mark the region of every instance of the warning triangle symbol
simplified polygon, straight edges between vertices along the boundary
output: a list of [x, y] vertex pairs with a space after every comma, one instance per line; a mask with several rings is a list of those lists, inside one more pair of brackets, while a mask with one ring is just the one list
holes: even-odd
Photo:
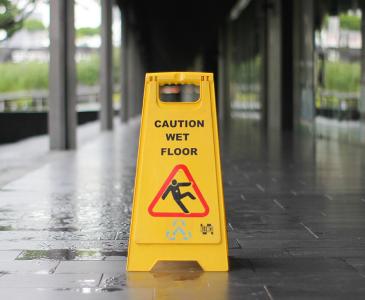
[[167, 178], [149, 206], [148, 209], [149, 214], [154, 217], [203, 217], [208, 215], [209, 211], [209, 207], [192, 176], [186, 165], [180, 164], [175, 166], [170, 174]]

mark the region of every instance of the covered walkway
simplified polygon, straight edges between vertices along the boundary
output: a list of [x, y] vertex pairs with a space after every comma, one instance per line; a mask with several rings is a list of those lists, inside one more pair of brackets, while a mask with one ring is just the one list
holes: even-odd
[[[362, 299], [365, 292], [365, 176], [365, 153], [360, 146], [342, 145], [331, 141], [285, 136], [282, 141], [268, 137], [255, 120], [246, 120], [236, 116], [222, 134], [224, 183], [229, 235], [231, 273], [218, 273], [184, 272], [125, 274], [125, 267], [139, 125], [137, 118], [124, 125], [118, 125], [113, 132], [107, 132], [93, 137], [87, 134], [91, 127], [83, 129], [85, 138], [77, 151], [57, 152], [40, 159], [40, 163], [0, 188], [1, 211], [0, 226], [0, 299], [123, 299], [127, 296], [131, 299], [273, 299]], [[13, 147], [14, 155], [22, 149], [19, 145]]]
[[[365, 41], [364, 1], [310, 0], [303, 1], [273, 0], [186, 1], [179, 6], [162, 1], [125, 0], [101, 1], [100, 102], [99, 123], [77, 126], [74, 0], [50, 0], [50, 53], [48, 117], [48, 135], [0, 147], [0, 299], [223, 299], [364, 299], [365, 289], [365, 42], [343, 57], [343, 44], [334, 47], [317, 45], [319, 35], [331, 32], [322, 28], [325, 24], [336, 23], [338, 32], [349, 33], [339, 27], [342, 13], [356, 21], [356, 42]], [[128, 239], [144, 78], [145, 71], [213, 71], [215, 79], [229, 239], [230, 273], [206, 273], [190, 268], [184, 271], [172, 268], [169, 272], [125, 273], [125, 264], [128, 253]], [[113, 93], [112, 31], [113, 5], [117, 5], [122, 13], [120, 90], [121, 102], [118, 120], [114, 120]], [[356, 81], [352, 93], [338, 93], [337, 87], [325, 86], [325, 76], [337, 79], [340, 72], [334, 66], [350, 67], [356, 71], [348, 75]], [[348, 88], [348, 76], [340, 81]], [[338, 134], [330, 133], [337, 125], [340, 129]], [[332, 73], [326, 71], [326, 66], [332, 66]]]

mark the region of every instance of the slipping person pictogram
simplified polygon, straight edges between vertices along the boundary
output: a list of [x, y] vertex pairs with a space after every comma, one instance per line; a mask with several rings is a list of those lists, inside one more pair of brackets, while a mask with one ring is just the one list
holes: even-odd
[[182, 202], [181, 200], [186, 197], [188, 197], [192, 199], [193, 200], [197, 199], [196, 198], [193, 194], [189, 192], [181, 193], [180, 188], [182, 186], [189, 186], [192, 184], [189, 182], [184, 182], [178, 183], [177, 180], [173, 179], [168, 187], [165, 191], [162, 196], [162, 198], [164, 201], [170, 192], [171, 192], [172, 195], [175, 201], [182, 210], [185, 213], [189, 213], [189, 211]]

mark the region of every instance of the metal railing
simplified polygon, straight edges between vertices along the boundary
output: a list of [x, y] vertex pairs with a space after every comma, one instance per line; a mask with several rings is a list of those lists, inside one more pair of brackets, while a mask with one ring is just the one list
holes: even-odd
[[261, 89], [260, 85], [256, 83], [246, 84], [239, 84], [235, 83], [231, 85], [232, 100], [231, 103], [231, 109], [234, 111], [260, 111], [261, 109], [260, 97]]
[[[44, 112], [48, 111], [48, 99], [49, 95], [48, 90], [31, 90], [33, 91], [28, 91], [5, 93], [0, 94], [0, 112]], [[81, 86], [77, 88], [77, 111], [98, 111], [100, 106], [99, 103], [100, 86]], [[119, 87], [115, 85], [114, 90], [115, 93], [119, 92]]]
[[360, 93], [356, 92], [342, 92], [326, 90], [318, 90], [316, 97], [316, 107], [317, 115], [322, 116], [333, 119], [346, 120], [358, 120], [360, 117], [359, 109]]

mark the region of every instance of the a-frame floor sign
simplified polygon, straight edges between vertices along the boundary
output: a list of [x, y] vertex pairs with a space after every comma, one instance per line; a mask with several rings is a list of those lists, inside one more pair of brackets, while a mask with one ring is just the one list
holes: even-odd
[[[150, 73], [146, 75], [138, 156], [128, 254], [127, 271], [150, 271], [158, 261], [195, 261], [206, 271], [228, 271], [228, 248], [222, 183], [213, 73], [170, 72], [168, 73]], [[200, 98], [194, 102], [165, 102], [160, 99], [160, 88], [171, 85], [186, 85], [200, 87]]]

